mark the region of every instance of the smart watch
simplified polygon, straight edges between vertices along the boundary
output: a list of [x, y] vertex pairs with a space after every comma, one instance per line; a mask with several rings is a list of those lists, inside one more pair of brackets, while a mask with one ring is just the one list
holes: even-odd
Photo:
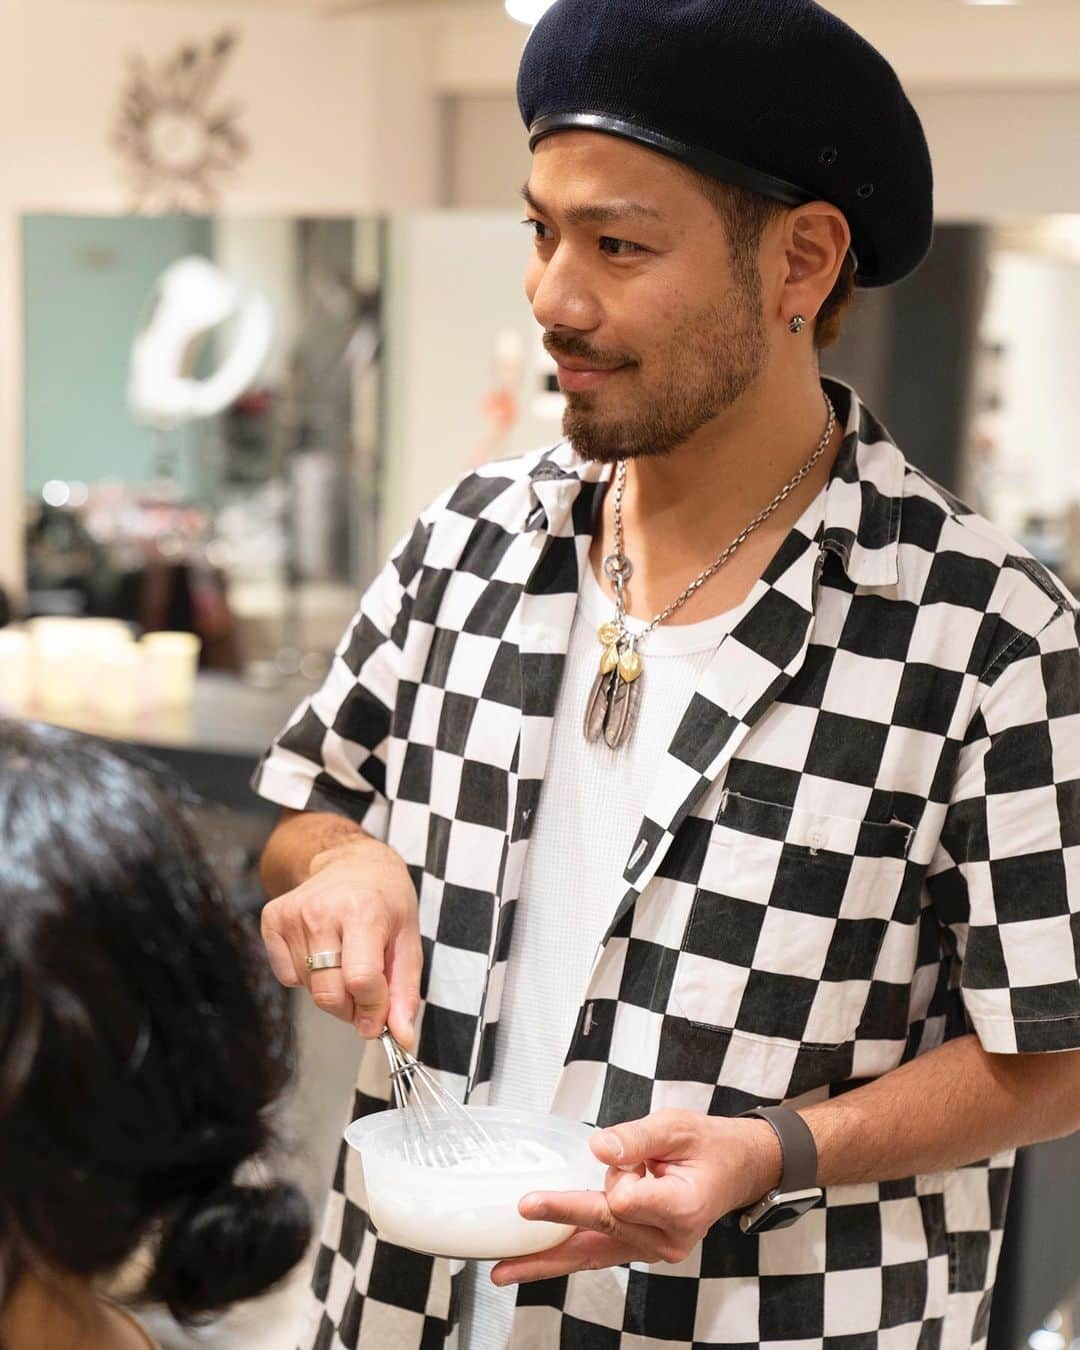
[[824, 1191], [817, 1185], [817, 1151], [813, 1135], [809, 1127], [798, 1113], [785, 1106], [756, 1107], [742, 1115], [766, 1120], [778, 1137], [782, 1155], [782, 1170], [780, 1183], [761, 1200], [740, 1215], [739, 1226], [744, 1234], [750, 1235], [790, 1226], [822, 1200]]

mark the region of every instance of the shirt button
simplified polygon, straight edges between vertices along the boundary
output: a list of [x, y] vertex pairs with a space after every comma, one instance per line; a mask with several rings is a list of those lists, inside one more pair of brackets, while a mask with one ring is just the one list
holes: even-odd
[[818, 828], [812, 828], [807, 835], [807, 840], [809, 845], [812, 850], [816, 850], [824, 846], [826, 839], [824, 831]]

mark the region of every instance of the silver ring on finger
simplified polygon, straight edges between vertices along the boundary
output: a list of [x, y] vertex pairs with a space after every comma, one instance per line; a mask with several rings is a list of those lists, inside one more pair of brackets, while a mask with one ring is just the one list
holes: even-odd
[[306, 957], [306, 965], [308, 970], [312, 972], [340, 968], [342, 964], [342, 950], [327, 951], [311, 954]]

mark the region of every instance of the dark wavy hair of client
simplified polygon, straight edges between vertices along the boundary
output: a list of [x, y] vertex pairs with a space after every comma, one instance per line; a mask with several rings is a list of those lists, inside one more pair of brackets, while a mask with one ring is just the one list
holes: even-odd
[[291, 1034], [283, 1007], [270, 993], [252, 934], [227, 905], [178, 799], [159, 773], [89, 739], [44, 725], [0, 721], [0, 1273], [9, 1295], [24, 1271], [94, 1279], [119, 1269], [134, 1252], [149, 1252], [150, 1270], [141, 1298], [164, 1304], [185, 1323], [268, 1289], [301, 1258], [310, 1237], [309, 1208], [297, 1188], [283, 1184], [247, 1185], [235, 1178], [238, 1167], [265, 1154], [273, 1140], [270, 1112], [293, 1067]]

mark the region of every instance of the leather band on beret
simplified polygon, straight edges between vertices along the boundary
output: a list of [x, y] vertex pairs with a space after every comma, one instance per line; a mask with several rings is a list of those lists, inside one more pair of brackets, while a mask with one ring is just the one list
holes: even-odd
[[[760, 194], [789, 206], [798, 206], [818, 197], [786, 181], [700, 148], [688, 145], [632, 122], [598, 113], [559, 113], [537, 119], [530, 129], [529, 148], [533, 151], [540, 140], [559, 131], [581, 129], [603, 132], [635, 141], [686, 164], [719, 180]], [[858, 257], [852, 247], [848, 251], [854, 268], [858, 270]]]
[[559, 131], [581, 129], [603, 132], [638, 142], [720, 180], [779, 201], [789, 206], [802, 205], [816, 196], [784, 180], [762, 172], [708, 150], [686, 144], [638, 124], [601, 113], [585, 112], [568, 112], [547, 115], [536, 120], [531, 126], [529, 144], [531, 151], [544, 137]]

